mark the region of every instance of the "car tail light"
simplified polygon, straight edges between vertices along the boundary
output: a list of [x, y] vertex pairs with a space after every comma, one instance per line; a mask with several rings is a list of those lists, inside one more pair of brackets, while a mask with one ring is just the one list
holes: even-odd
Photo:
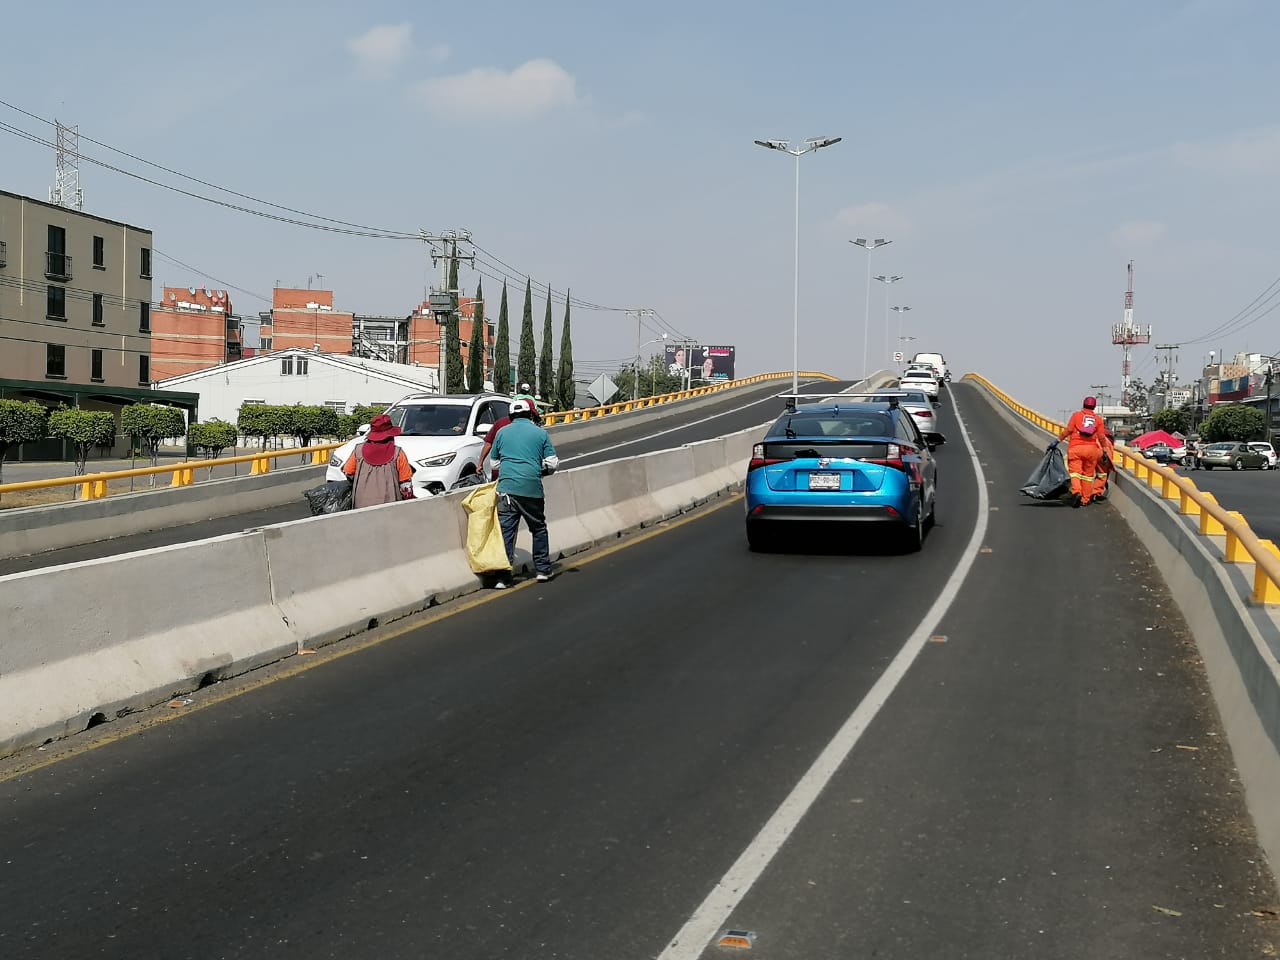
[[932, 418], [933, 414], [932, 411], [922, 409], [915, 412], [918, 417]]
[[748, 467], [748, 472], [766, 466], [784, 462], [779, 458], [765, 458], [765, 446], [761, 443], [756, 443], [752, 449], [752, 455]]
[[911, 452], [911, 448], [894, 443], [888, 443], [885, 458], [867, 459], [866, 462], [879, 464], [892, 467], [907, 473], [918, 482], [922, 479], [916, 461], [904, 461], [904, 454]]

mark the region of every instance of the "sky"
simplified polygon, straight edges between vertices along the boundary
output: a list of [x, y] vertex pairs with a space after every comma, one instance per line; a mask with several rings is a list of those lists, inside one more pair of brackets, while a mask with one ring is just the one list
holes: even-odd
[[[1280, 313], [1266, 313], [1280, 269], [1280, 123], [1274, 91], [1280, 90], [1280, 5], [1264, 0], [822, 2], [654, 2], [626, 6], [581, 2], [240, 2], [193, 6], [142, 1], [125, 17], [112, 5], [68, 4], [53, 25], [34, 3], [5, 12], [6, 28], [22, 37], [60, 30], [55, 71], [47, 44], [9, 45], [6, 76], [32, 82], [0, 85], [0, 99], [157, 165], [284, 207], [395, 232], [469, 230], [481, 252], [480, 272], [464, 268], [459, 281], [469, 292], [481, 278], [493, 320], [503, 272], [612, 311], [574, 306], [571, 325], [578, 372], [615, 369], [637, 352], [637, 320], [622, 309], [647, 308], [641, 340], [668, 333], [737, 347], [738, 375], [791, 369], [797, 328], [800, 367], [847, 377], [888, 365], [893, 349], [943, 352], [955, 376], [974, 370], [1049, 416], [1075, 406], [1084, 392], [1118, 393], [1122, 355], [1109, 334], [1122, 317], [1127, 262], [1135, 261], [1135, 320], [1153, 328], [1152, 344], [1177, 344], [1180, 380], [1194, 376], [1210, 351], [1280, 353]], [[80, 161], [86, 211], [154, 230], [156, 286], [231, 285], [237, 311], [256, 314], [274, 285], [333, 288], [339, 309], [405, 315], [439, 277], [420, 241], [344, 235], [285, 224], [203, 202], [99, 167]], [[44, 199], [53, 180], [53, 151], [0, 131], [0, 188]], [[83, 155], [256, 210], [281, 211], [219, 193], [82, 141]], [[755, 139], [844, 138], [799, 160], [752, 145]], [[50, 126], [0, 106], [0, 121], [48, 138]], [[1136, 348], [1134, 374], [1151, 381], [1155, 351]], [[860, 237], [892, 240], [871, 255], [849, 241]], [[512, 322], [518, 324], [523, 281], [511, 285]], [[799, 311], [793, 311], [798, 209]], [[867, 286], [870, 270], [902, 281]], [[557, 345], [564, 306], [554, 306]], [[540, 335], [542, 293], [533, 305]]]

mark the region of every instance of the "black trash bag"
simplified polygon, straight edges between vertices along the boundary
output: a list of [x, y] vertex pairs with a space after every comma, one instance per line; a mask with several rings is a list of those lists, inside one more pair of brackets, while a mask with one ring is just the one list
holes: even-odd
[[330, 514], [352, 509], [352, 484], [346, 480], [327, 482], [319, 486], [306, 490], [303, 494], [307, 501], [313, 515]]
[[1061, 451], [1056, 447], [1047, 451], [1041, 461], [1021, 488], [1022, 493], [1035, 499], [1044, 500], [1055, 499], [1065, 493], [1070, 487], [1070, 475], [1065, 464]]
[[462, 477], [451, 486], [449, 490], [458, 490], [482, 485], [487, 482], [484, 476], [479, 473], [474, 473], [467, 476]]

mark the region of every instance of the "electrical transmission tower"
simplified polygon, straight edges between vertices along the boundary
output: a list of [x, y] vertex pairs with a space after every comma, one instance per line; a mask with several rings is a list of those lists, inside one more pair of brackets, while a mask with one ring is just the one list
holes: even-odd
[[54, 204], [76, 210], [81, 210], [83, 206], [83, 196], [79, 178], [79, 139], [78, 126], [68, 126], [55, 119], [56, 133], [56, 152], [55, 185], [49, 190], [49, 201]]
[[1123, 351], [1121, 394], [1121, 403], [1128, 406], [1131, 381], [1131, 358], [1132, 346], [1150, 343], [1151, 329], [1150, 325], [1143, 329], [1134, 323], [1133, 314], [1133, 261], [1128, 262], [1128, 285], [1125, 297], [1124, 318], [1122, 323], [1112, 326], [1112, 344], [1121, 346]]

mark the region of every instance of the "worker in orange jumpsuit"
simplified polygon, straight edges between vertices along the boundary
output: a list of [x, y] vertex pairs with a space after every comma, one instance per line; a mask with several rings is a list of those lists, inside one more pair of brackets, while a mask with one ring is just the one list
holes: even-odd
[[1102, 456], [1110, 447], [1110, 440], [1101, 417], [1096, 411], [1096, 398], [1089, 396], [1083, 400], [1083, 408], [1073, 413], [1066, 426], [1057, 439], [1049, 445], [1049, 449], [1055, 449], [1061, 440], [1068, 439], [1067, 464], [1071, 479], [1071, 504], [1074, 509], [1088, 504], [1093, 500], [1095, 479]]

